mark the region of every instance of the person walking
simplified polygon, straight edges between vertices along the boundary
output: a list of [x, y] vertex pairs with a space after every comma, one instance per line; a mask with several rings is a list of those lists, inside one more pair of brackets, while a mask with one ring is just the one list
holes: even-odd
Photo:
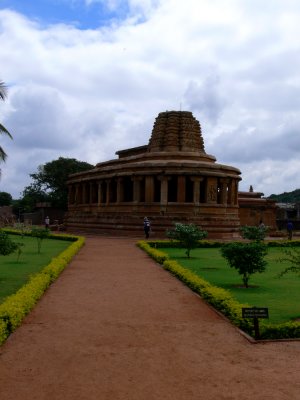
[[144, 217], [144, 228], [145, 238], [148, 239], [149, 237], [151, 225], [149, 219], [146, 217]]

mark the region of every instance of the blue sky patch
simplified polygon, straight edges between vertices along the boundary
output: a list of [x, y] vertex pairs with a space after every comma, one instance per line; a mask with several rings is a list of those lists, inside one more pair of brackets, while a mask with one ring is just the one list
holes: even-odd
[[64, 0], [31, 0], [27, 1], [21, 0], [0, 0], [0, 8], [3, 9], [7, 8], [18, 12], [31, 19], [37, 20], [44, 25], [58, 24], [61, 23], [73, 25], [80, 29], [95, 29], [104, 26], [109, 25], [112, 21], [125, 19], [129, 11], [127, 1], [122, 1], [122, 5], [112, 10], [105, 6], [105, 2], [97, 2], [87, 5], [81, 0], [72, 1]]

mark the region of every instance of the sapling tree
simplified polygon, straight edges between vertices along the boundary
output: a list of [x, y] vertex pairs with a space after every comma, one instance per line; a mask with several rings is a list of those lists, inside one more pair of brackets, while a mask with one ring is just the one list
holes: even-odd
[[42, 242], [45, 238], [49, 237], [50, 232], [49, 230], [44, 228], [34, 227], [31, 231], [31, 236], [36, 238], [37, 239], [38, 253], [39, 254], [40, 254]]
[[245, 287], [248, 288], [249, 287], [248, 283], [251, 275], [257, 272], [262, 273], [266, 268], [267, 263], [264, 258], [267, 253], [267, 248], [265, 244], [258, 241], [248, 243], [234, 242], [224, 244], [221, 248], [221, 252], [222, 256], [226, 259], [228, 263], [231, 268], [235, 268], [242, 277], [243, 282]]
[[0, 231], [0, 255], [8, 255], [17, 251], [18, 257], [17, 259], [19, 260], [20, 255], [22, 251], [21, 250], [22, 243], [17, 243], [10, 239], [9, 235], [5, 232], [1, 230]]
[[181, 246], [186, 249], [186, 253], [187, 257], [190, 257], [190, 251], [198, 246], [198, 241], [207, 237], [207, 232], [203, 230], [197, 226], [193, 224], [189, 224], [175, 223], [175, 228], [166, 232], [167, 237], [173, 239], [178, 240]]

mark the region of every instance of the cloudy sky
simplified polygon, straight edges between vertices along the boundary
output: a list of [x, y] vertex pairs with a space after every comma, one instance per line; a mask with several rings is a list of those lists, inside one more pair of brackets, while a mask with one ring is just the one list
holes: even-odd
[[214, 155], [219, 163], [238, 167], [242, 173], [241, 190], [248, 190], [250, 185], [267, 196], [300, 188], [300, 0], [54, 0], [0, 0], [0, 79], [8, 85], [8, 99], [0, 104], [0, 121], [12, 133], [14, 140], [0, 136], [1, 145], [8, 154], [7, 162], [1, 165], [0, 191], [7, 191], [17, 198], [30, 181], [29, 174], [37, 171], [38, 166], [62, 156], [88, 162], [92, 164], [114, 158], [117, 150], [148, 144], [155, 118], [159, 112], [167, 110], [189, 110], [200, 121], [206, 152]]

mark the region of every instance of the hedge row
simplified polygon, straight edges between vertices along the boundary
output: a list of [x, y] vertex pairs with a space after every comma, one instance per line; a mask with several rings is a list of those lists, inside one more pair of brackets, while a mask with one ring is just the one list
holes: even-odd
[[[0, 306], [0, 344], [2, 344], [7, 338], [21, 323], [23, 319], [33, 308], [44, 292], [59, 275], [72, 259], [78, 252], [85, 242], [85, 237], [71, 236], [64, 235], [64, 240], [69, 240], [73, 242], [71, 245], [58, 256], [52, 259], [50, 263], [40, 272], [31, 277], [27, 284], [26, 284], [14, 294], [7, 297], [5, 301]], [[51, 235], [57, 239], [61, 239], [61, 235]]]
[[[300, 240], [264, 240], [264, 243], [269, 247], [300, 247]], [[147, 242], [150, 247], [157, 248], [182, 248], [181, 243], [175, 240], [163, 240], [151, 241], [151, 240]], [[218, 241], [206, 240], [202, 240], [197, 243], [197, 248], [220, 248], [225, 242]]]
[[[48, 237], [47, 235], [47, 239], [56, 239], [62, 240], [69, 241], [73, 242], [78, 240], [78, 237], [66, 234], [55, 234], [50, 232], [49, 235]], [[11, 235], [26, 236], [33, 236], [31, 230], [27, 230], [21, 231], [17, 229], [11, 228], [2, 228], [1, 230]]]
[[[209, 283], [189, 270], [183, 267], [177, 262], [169, 259], [169, 256], [161, 251], [156, 249], [153, 242], [140, 241], [136, 244], [146, 252], [165, 269], [169, 271], [215, 308], [228, 318], [233, 324], [241, 329], [249, 335], [254, 336], [253, 325], [252, 320], [242, 318], [242, 308], [250, 305], [240, 303], [233, 298], [229, 292], [224, 289], [214, 286]], [[279, 324], [266, 324], [263, 320], [260, 324], [260, 339], [283, 339], [300, 338], [300, 322], [290, 322]], [[289, 241], [284, 245], [289, 245]]]

